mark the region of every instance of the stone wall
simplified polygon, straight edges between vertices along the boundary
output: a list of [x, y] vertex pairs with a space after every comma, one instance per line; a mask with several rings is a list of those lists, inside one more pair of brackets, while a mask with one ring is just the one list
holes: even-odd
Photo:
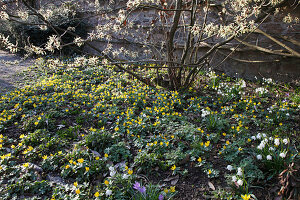
[[[224, 72], [229, 75], [243, 77], [249, 79], [264, 78], [272, 78], [276, 80], [285, 81], [300, 80], [300, 59], [296, 58], [279, 56], [261, 52], [250, 48], [240, 44], [238, 48], [232, 54], [230, 49], [240, 43], [235, 40], [217, 51], [211, 64], [212, 68], [217, 66], [217, 70]], [[282, 22], [282, 17], [289, 13], [294, 17], [300, 18], [300, 5], [295, 5], [295, 1], [291, 0], [277, 15], [267, 18], [264, 23], [259, 28], [270, 35], [300, 53], [300, 27], [299, 23], [295, 25], [286, 24]], [[132, 31], [134, 36], [128, 39], [135, 42], [145, 31], [151, 27], [151, 23], [156, 20], [158, 15], [156, 10], [151, 9], [144, 9], [143, 12], [133, 12], [130, 18], [134, 19], [134, 25]], [[268, 38], [261, 34], [256, 33], [252, 33], [245, 41], [249, 43], [258, 45], [262, 47], [271, 49], [275, 51], [282, 52], [282, 47], [278, 45]], [[138, 59], [144, 59], [148, 57], [143, 50], [142, 45], [137, 44], [133, 45], [127, 43], [127, 41], [114, 39], [111, 42], [116, 50], [122, 47], [134, 50], [139, 50], [138, 55]], [[90, 1], [82, 1], [82, 5], [86, 7], [88, 3], [93, 3], [96, 1], [100, 2], [100, 8], [108, 7], [109, 2], [111, 8], [117, 8], [126, 5], [127, 0], [89, 0]], [[93, 31], [96, 24], [103, 24], [108, 21], [101, 16], [97, 17], [91, 18], [86, 22], [91, 26], [89, 31]], [[212, 6], [209, 11], [208, 22], [215, 21], [220, 10], [219, 6]], [[178, 32], [175, 37], [175, 42], [178, 48], [178, 53], [182, 48], [182, 39], [187, 36], [183, 33]], [[158, 30], [151, 36], [154, 41], [163, 41], [165, 34], [162, 30]], [[103, 51], [106, 46], [106, 42], [100, 40], [92, 43]], [[199, 51], [199, 55], [203, 55], [208, 49], [205, 44]], [[85, 45], [85, 52], [98, 54], [94, 50]], [[208, 39], [207, 44], [212, 45], [218, 41]], [[297, 44], [289, 42], [287, 38], [297, 41]], [[126, 59], [128, 55], [122, 55], [121, 58]], [[230, 55], [225, 61], [224, 58], [230, 53]], [[200, 21], [203, 17], [203, 14], [200, 14]], [[154, 26], [160, 26], [156, 21]], [[161, 52], [162, 56], [166, 52]], [[214, 1], [218, 4], [218, 0]]]

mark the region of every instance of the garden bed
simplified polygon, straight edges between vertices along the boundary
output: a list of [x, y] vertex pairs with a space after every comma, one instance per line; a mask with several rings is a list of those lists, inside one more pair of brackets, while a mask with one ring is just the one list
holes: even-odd
[[[223, 74], [217, 75], [211, 72], [198, 78], [195, 87], [185, 92], [169, 91], [144, 85], [133, 79], [128, 74], [118, 72], [111, 66], [68, 67], [67, 64], [54, 68], [47, 62], [42, 62], [34, 69], [40, 77], [29, 85], [0, 96], [0, 199], [226, 199], [270, 199], [287, 197], [291, 194], [297, 199], [296, 189], [299, 178], [299, 139], [299, 87], [279, 84], [266, 80], [256, 83], [228, 77]], [[284, 174], [279, 178], [279, 174], [289, 167], [290, 177], [296, 177], [288, 180], [293, 187], [287, 187], [279, 196], [278, 192], [287, 181]]]

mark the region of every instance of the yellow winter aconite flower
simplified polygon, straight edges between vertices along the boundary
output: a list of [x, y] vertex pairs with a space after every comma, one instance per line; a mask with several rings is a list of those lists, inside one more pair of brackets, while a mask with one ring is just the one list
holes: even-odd
[[25, 137], [25, 136], [26, 135], [22, 134], [18, 137], [21, 139]]
[[29, 166], [29, 163], [25, 163], [24, 162], [23, 167], [25, 167], [25, 168]]
[[205, 142], [205, 146], [208, 147], [210, 145], [210, 141], [206, 141], [208, 142]]
[[251, 196], [246, 194], [245, 195], [241, 195], [241, 198], [244, 200], [249, 200]]
[[77, 160], [79, 163], [83, 163], [85, 161], [83, 160], [85, 159], [81, 158]]
[[67, 165], [66, 164], [65, 169], [67, 169], [71, 166]]
[[165, 187], [164, 191], [166, 194], [170, 191], [166, 188]]
[[86, 172], [90, 171], [89, 170], [89, 167], [85, 167]]
[[172, 192], [172, 193], [176, 191], [175, 188], [175, 186], [171, 186], [170, 188], [170, 192]]
[[78, 189], [77, 188], [75, 192], [77, 193], [75, 194], [80, 194], [80, 190]]
[[78, 182], [74, 182], [73, 184], [76, 188], [78, 186]]
[[197, 160], [198, 162], [202, 162], [202, 158], [200, 156]]
[[174, 164], [171, 168], [172, 172], [173, 171], [177, 168], [176, 167]]
[[209, 168], [208, 173], [209, 174], [213, 173], [212, 172]]
[[108, 156], [108, 154], [106, 154], [103, 156], [107, 158]]
[[104, 183], [105, 185], [109, 185], [109, 181], [107, 180], [105, 180]]
[[133, 172], [134, 171], [129, 169], [128, 172], [128, 173], [130, 176]]
[[42, 158], [45, 160], [48, 158], [47, 154], [46, 156], [45, 154]]
[[99, 192], [96, 192], [94, 195], [96, 198], [100, 196]]

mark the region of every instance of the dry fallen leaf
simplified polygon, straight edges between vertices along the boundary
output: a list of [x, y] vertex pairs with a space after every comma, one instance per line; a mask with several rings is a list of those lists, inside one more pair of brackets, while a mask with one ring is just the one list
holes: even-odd
[[209, 188], [213, 190], [214, 191], [215, 190], [215, 186], [210, 182], [208, 182]]
[[179, 178], [175, 179], [174, 178], [171, 182], [171, 185], [176, 185], [177, 181], [178, 183]]
[[175, 179], [179, 179], [179, 175], [175, 175], [177, 176], [172, 176], [167, 178], [162, 181], [166, 181], [165, 182], [171, 181]]

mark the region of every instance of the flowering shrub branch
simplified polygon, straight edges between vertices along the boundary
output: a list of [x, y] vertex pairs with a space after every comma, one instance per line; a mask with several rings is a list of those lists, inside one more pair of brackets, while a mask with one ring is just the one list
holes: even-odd
[[[55, 52], [72, 45], [79, 47], [85, 45], [95, 50], [97, 55], [115, 65], [121, 70], [129, 73], [140, 81], [152, 86], [159, 83], [164, 82], [166, 87], [173, 89], [186, 89], [190, 87], [200, 70], [208, 66], [218, 49], [226, 45], [233, 46], [231, 41], [236, 40], [241, 44], [256, 50], [275, 55], [300, 58], [300, 53], [258, 28], [266, 19], [274, 14], [286, 4], [287, 0], [223, 0], [218, 4], [214, 4], [208, 1], [188, 0], [172, 0], [168, 1], [148, 0], [129, 0], [123, 5], [114, 6], [110, 4], [101, 6], [99, 1], [86, 5], [81, 2], [71, 0], [60, 4], [34, 6], [29, 1], [1, 1], [0, 19], [5, 23], [25, 23], [38, 27], [42, 30], [50, 29], [55, 33], [49, 36], [47, 42], [40, 46], [28, 43], [24, 49], [28, 53], [42, 55]], [[73, 20], [78, 19], [81, 23], [89, 17], [98, 17], [98, 23], [92, 31], [84, 38], [75, 33], [75, 27], [80, 24], [64, 28], [55, 25], [56, 19], [60, 18], [64, 19], [70, 16]], [[284, 51], [274, 50], [244, 41], [241, 36], [255, 32], [263, 35], [282, 47]], [[156, 71], [156, 81], [149, 79], [146, 71], [122, 67], [119, 63], [153, 64]], [[145, 10], [151, 10], [153, 16], [151, 21], [146, 25], [136, 20], [136, 14], [145, 12]], [[1, 35], [1, 43], [12, 52], [17, 52], [17, 45], [13, 45], [5, 35]], [[220, 16], [213, 21], [207, 20], [213, 16], [211, 10], [215, 7], [221, 8]], [[284, 22], [296, 24], [300, 22], [298, 18], [288, 15], [284, 17]], [[204, 42], [215, 41], [215, 45], [206, 45], [206, 53], [201, 53]], [[73, 42], [64, 42], [62, 38], [65, 34], [74, 37]], [[95, 41], [105, 43], [101, 49], [93, 43]], [[135, 48], [131, 49], [125, 47], [132, 44]], [[124, 45], [117, 49], [115, 43]], [[88, 16], [81, 16], [84, 12], [89, 12]], [[232, 52], [225, 58], [232, 57]], [[76, 13], [80, 15], [75, 17]]]

